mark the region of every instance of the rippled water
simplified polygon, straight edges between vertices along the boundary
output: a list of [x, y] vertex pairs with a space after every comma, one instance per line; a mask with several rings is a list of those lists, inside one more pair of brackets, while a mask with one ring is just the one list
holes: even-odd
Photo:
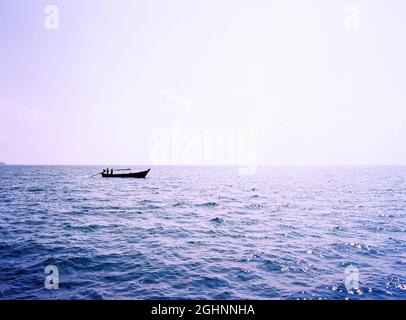
[[[354, 167], [262, 168], [254, 176], [239, 177], [235, 168], [153, 167], [147, 179], [105, 179], [90, 176], [101, 168], [91, 167], [38, 167], [0, 166], [0, 299], [150, 299], [154, 298], [245, 299], [406, 299], [406, 167]], [[55, 264], [59, 269], [60, 289], [50, 291], [44, 288], [44, 267]], [[345, 284], [346, 268], [349, 264], [359, 269], [359, 288], [348, 291]]]

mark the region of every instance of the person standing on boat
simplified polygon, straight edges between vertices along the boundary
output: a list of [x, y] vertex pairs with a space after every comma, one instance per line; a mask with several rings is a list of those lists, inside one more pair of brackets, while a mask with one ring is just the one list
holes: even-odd
[[111, 170], [111, 175], [113, 175], [113, 167]]
[[109, 175], [109, 168], [107, 168], [107, 169], [106, 172], [107, 170], [107, 175]]

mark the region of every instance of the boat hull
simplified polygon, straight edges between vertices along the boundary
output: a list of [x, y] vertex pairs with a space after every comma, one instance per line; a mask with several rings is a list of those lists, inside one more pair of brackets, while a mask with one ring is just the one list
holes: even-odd
[[140, 172], [131, 173], [115, 174], [109, 174], [103, 173], [101, 174], [103, 178], [145, 178], [149, 172], [150, 170], [149, 168], [148, 170]]

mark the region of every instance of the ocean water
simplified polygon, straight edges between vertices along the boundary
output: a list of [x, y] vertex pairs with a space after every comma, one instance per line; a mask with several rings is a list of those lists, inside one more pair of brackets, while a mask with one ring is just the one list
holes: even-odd
[[[147, 179], [106, 179], [90, 176], [101, 169], [96, 167], [71, 167], [3, 166], [0, 170], [0, 299], [406, 299], [406, 167], [280, 167], [260, 168], [254, 176], [238, 177], [236, 168], [153, 167]], [[59, 269], [59, 289], [49, 290], [44, 287], [45, 276], [44, 270], [50, 264]], [[348, 274], [349, 266], [355, 273]]]

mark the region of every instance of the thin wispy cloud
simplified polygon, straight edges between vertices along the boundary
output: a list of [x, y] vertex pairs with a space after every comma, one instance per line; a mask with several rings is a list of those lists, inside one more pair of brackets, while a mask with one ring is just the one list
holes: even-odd
[[0, 112], [3, 116], [2, 118], [6, 121], [11, 118], [12, 119], [16, 121], [29, 121], [36, 120], [40, 119], [40, 113], [38, 109], [34, 108], [18, 106], [13, 105], [13, 106], [7, 104], [0, 105]]
[[172, 91], [168, 90], [162, 90], [160, 93], [161, 97], [163, 98], [167, 105], [171, 106], [172, 107], [177, 107], [189, 110], [193, 109], [196, 107], [196, 103], [193, 102], [189, 99], [179, 95], [172, 93]]

